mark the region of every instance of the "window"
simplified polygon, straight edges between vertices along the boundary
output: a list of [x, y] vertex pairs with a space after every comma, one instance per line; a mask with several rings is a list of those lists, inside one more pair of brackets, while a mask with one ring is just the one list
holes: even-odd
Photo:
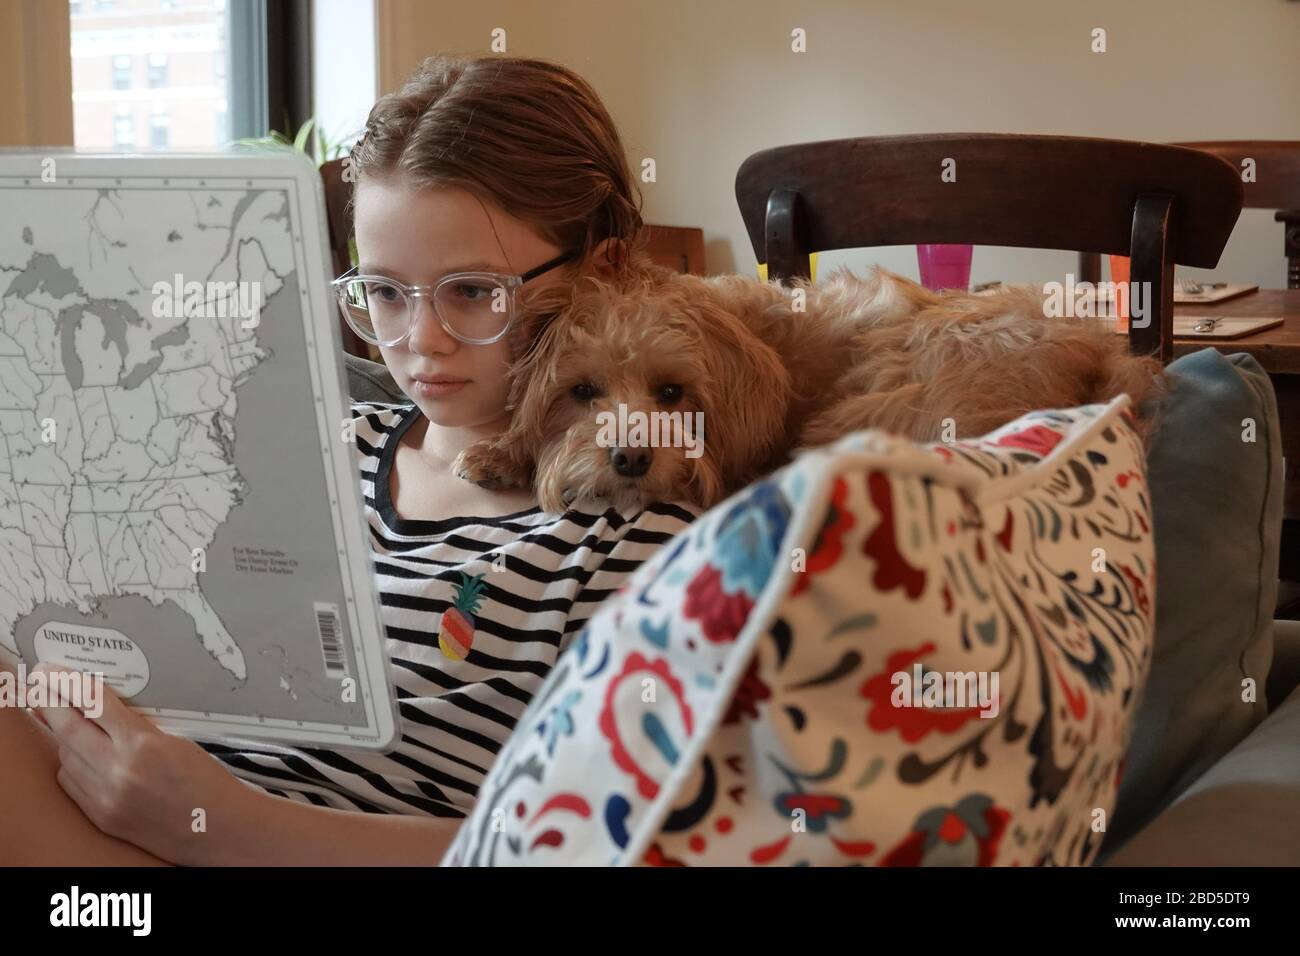
[[133, 61], [131, 55], [121, 54], [113, 57], [112, 64], [112, 85], [114, 89], [122, 90], [131, 88], [131, 71]]
[[[70, 2], [74, 136], [77, 147], [91, 149], [133, 149], [150, 145], [156, 148], [201, 151], [218, 149], [232, 139], [232, 124], [240, 129], [239, 136], [266, 133], [263, 122], [245, 119], [246, 108], [257, 99], [245, 92], [251, 87], [266, 88], [255, 79], [265, 73], [264, 42], [254, 52], [240, 51], [248, 66], [231, 69], [231, 16], [253, 17], [258, 4], [223, 0], [138, 0], [115, 4], [101, 0]], [[151, 112], [154, 104], [163, 104], [163, 113]], [[261, 129], [245, 130], [248, 126], [261, 124]]]
[[156, 149], [164, 149], [169, 146], [170, 118], [164, 113], [155, 112], [151, 117], [150, 132], [150, 147]]
[[149, 54], [147, 77], [149, 87], [154, 88], [164, 87], [167, 83], [167, 67], [168, 59], [166, 53], [155, 52]]
[[134, 119], [128, 115], [119, 115], [114, 118], [113, 125], [113, 145], [115, 149], [132, 149], [135, 145]]
[[377, 96], [376, 31], [374, 4], [355, 3], [350, 0], [314, 0], [312, 7], [312, 42], [316, 53], [312, 60], [314, 113], [323, 134], [329, 142], [351, 144], [364, 128], [367, 116]]

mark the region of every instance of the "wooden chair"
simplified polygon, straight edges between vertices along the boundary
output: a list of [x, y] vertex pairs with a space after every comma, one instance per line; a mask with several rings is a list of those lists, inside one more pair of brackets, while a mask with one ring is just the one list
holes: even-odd
[[[1232, 165], [1241, 176], [1244, 159], [1255, 160], [1255, 181], [1244, 183], [1243, 208], [1276, 210], [1274, 219], [1284, 223], [1283, 252], [1288, 262], [1287, 289], [1300, 289], [1300, 141], [1200, 141], [1175, 143], [1170, 145], [1200, 150], [1216, 156]], [[1080, 274], [1093, 282], [1100, 278], [1100, 257], [1089, 253], [1080, 253]]]
[[1061, 249], [1132, 256], [1131, 281], [1151, 283], [1151, 312], [1147, 323], [1131, 323], [1130, 342], [1134, 352], [1172, 359], [1173, 264], [1213, 268], [1241, 211], [1242, 185], [1236, 171], [1225, 162], [1203, 152], [1171, 146], [1102, 139], [1008, 134], [938, 134], [846, 139], [778, 147], [753, 154], [742, 163], [736, 178], [736, 196], [755, 253], [772, 278], [808, 276], [808, 252], [898, 244], [955, 243]]
[[1300, 289], [1300, 141], [1204, 141], [1177, 143], [1173, 145], [1205, 151], [1222, 159], [1237, 169], [1240, 178], [1244, 160], [1255, 160], [1254, 181], [1244, 183], [1244, 208], [1275, 210], [1275, 220], [1284, 223], [1284, 254], [1288, 261], [1287, 289]]
[[[1287, 289], [1300, 289], [1300, 141], [1197, 141], [1174, 144], [1210, 153], [1232, 165], [1241, 177], [1244, 159], [1255, 160], [1254, 181], [1244, 183], [1244, 208], [1275, 209], [1275, 220], [1284, 223], [1284, 254], [1288, 260]], [[1279, 577], [1292, 593], [1300, 580], [1300, 498], [1297, 494], [1296, 462], [1288, 461], [1280, 558]], [[1294, 595], [1289, 598], [1281, 596], [1277, 617], [1300, 618], [1300, 603]], [[1290, 388], [1290, 384], [1274, 379], [1275, 389]], [[1284, 428], [1295, 425], [1284, 419]]]
[[349, 205], [352, 192], [352, 184], [344, 181], [344, 159], [336, 159], [324, 163], [320, 168], [324, 190], [328, 228], [328, 235], [332, 265], [336, 278], [351, 268], [349, 241], [352, 229]]
[[[324, 190], [331, 262], [335, 277], [341, 276], [352, 267], [349, 248], [351, 232], [350, 204], [353, 184], [344, 180], [344, 158], [325, 162], [320, 168]], [[377, 353], [372, 351], [370, 346], [354, 333], [340, 314], [337, 319], [340, 323], [344, 352], [370, 359], [377, 358]]]
[[698, 228], [646, 225], [644, 229], [645, 250], [656, 263], [683, 273], [703, 275], [705, 271], [703, 230]]

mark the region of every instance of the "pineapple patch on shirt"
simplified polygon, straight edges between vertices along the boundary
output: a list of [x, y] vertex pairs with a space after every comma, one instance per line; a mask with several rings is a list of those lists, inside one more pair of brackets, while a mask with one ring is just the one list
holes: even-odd
[[462, 584], [453, 585], [454, 603], [442, 614], [438, 638], [439, 646], [446, 657], [456, 660], [463, 660], [468, 654], [472, 646], [475, 630], [474, 613], [478, 611], [481, 598], [485, 587], [482, 573], [470, 577], [460, 570]]

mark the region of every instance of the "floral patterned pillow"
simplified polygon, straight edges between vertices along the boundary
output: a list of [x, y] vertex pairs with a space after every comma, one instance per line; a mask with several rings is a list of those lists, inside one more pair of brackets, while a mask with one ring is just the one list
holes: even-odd
[[1144, 456], [1122, 397], [1109, 405], [1032, 413], [979, 440], [921, 446], [876, 432], [860, 432], [827, 449], [813, 451], [707, 512], [665, 547], [601, 607], [546, 681], [493, 766], [443, 864], [855, 865], [1076, 865], [1090, 863], [1101, 843], [1152, 651], [1154, 561]]

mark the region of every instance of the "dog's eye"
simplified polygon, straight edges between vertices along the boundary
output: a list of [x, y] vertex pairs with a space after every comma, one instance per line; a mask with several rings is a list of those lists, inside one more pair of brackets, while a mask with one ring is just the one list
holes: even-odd
[[683, 394], [683, 390], [682, 386], [675, 384], [664, 384], [658, 388], [658, 398], [661, 403], [668, 404], [672, 404], [681, 400]]
[[579, 383], [571, 388], [570, 393], [574, 398], [580, 401], [591, 401], [595, 396], [596, 392], [594, 387], [588, 383]]

